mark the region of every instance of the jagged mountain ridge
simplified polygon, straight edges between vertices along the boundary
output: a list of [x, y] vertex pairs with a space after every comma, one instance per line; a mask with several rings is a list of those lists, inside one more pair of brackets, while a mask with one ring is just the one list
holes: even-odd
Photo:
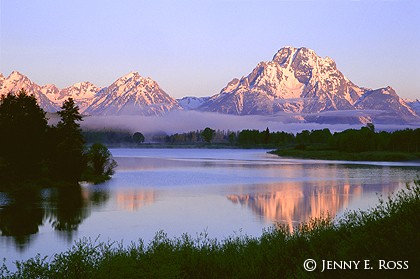
[[337, 70], [335, 62], [330, 58], [321, 58], [312, 50], [305, 48], [286, 47], [279, 50], [271, 61], [259, 63], [249, 75], [240, 79], [234, 79], [218, 94], [211, 97], [208, 103], [202, 107], [212, 111], [243, 115], [248, 114], [260, 114], [282, 112], [315, 113], [330, 110], [345, 110], [352, 109], [352, 105], [365, 93], [365, 89], [356, 86], [346, 78], [341, 72]]
[[29, 78], [23, 75], [16, 71], [14, 71], [6, 78], [0, 74], [0, 96], [12, 92], [16, 93], [23, 89], [27, 92], [34, 95], [38, 101], [39, 105], [46, 111], [56, 111], [59, 107], [44, 94], [55, 91], [57, 89], [50, 85], [40, 86], [31, 81]]
[[53, 112], [58, 111], [64, 100], [70, 97], [74, 99], [79, 108], [80, 112], [85, 114], [104, 115], [136, 114], [143, 115], [160, 115], [166, 112], [176, 109], [182, 109], [176, 100], [164, 92], [154, 80], [142, 77], [136, 72], [132, 72], [118, 79], [108, 87], [100, 88], [89, 82], [80, 82], [60, 90], [55, 85], [49, 84], [44, 86], [40, 86], [32, 82], [25, 76], [15, 71], [6, 79], [0, 74], [0, 95], [4, 95], [10, 92], [16, 93], [23, 88], [30, 94], [34, 94], [42, 108], [48, 112]]
[[177, 101], [161, 89], [157, 82], [149, 78], [142, 78], [137, 72], [133, 72], [120, 78], [108, 87], [104, 88], [97, 93], [94, 100], [86, 110], [85, 113], [96, 115], [131, 115], [135, 114], [148, 116], [153, 115], [159, 115], [177, 109], [181, 109]]
[[151, 116], [160, 115], [173, 110], [196, 110], [241, 115], [273, 115], [279, 113], [286, 113], [298, 121], [329, 123], [364, 123], [368, 122], [381, 123], [407, 123], [419, 121], [417, 101], [411, 102], [401, 99], [391, 87], [376, 89], [363, 88], [354, 84], [339, 71], [334, 61], [330, 57], [321, 58], [312, 50], [305, 48], [286, 47], [279, 50], [271, 61], [260, 62], [248, 76], [232, 80], [217, 94], [210, 97], [186, 97], [176, 100], [163, 91], [153, 79], [141, 77], [137, 72], [132, 72], [118, 79], [108, 87], [100, 88], [89, 82], [80, 82], [61, 90], [51, 83], [44, 86], [36, 85], [25, 76], [15, 71], [6, 78], [0, 74], [0, 95], [18, 91], [22, 88], [35, 95], [42, 107], [49, 112], [57, 111], [65, 99], [72, 96], [82, 113], [94, 115], [114, 115], [131, 114]]
[[[224, 87], [219, 94], [214, 95], [198, 109], [200, 110], [240, 115], [267, 114], [275, 114], [281, 112], [293, 113], [304, 116], [309, 121], [324, 122], [316, 114], [333, 111], [357, 111], [356, 119], [350, 120], [347, 116], [344, 122], [369, 122], [375, 119], [379, 122], [382, 118], [377, 114], [361, 116], [359, 110], [379, 110], [386, 114], [387, 120], [409, 122], [418, 118], [416, 112], [389, 87], [382, 89], [373, 90], [355, 85], [338, 70], [334, 61], [329, 57], [321, 58], [312, 50], [305, 48], [284, 47], [276, 53], [271, 61], [259, 63], [249, 75], [240, 79], [235, 78]], [[395, 118], [387, 117], [391, 115]]]

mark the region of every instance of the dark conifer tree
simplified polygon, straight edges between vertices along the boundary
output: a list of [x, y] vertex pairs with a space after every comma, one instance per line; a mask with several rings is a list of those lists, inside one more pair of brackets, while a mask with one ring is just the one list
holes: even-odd
[[2, 181], [9, 180], [16, 182], [36, 179], [42, 176], [44, 167], [45, 159], [47, 121], [44, 110], [38, 106], [36, 99], [33, 95], [28, 95], [23, 88], [16, 96], [10, 93], [6, 96], [2, 96], [0, 100], [0, 129], [1, 133], [0, 140], [0, 173]]
[[80, 181], [82, 173], [86, 164], [84, 156], [84, 141], [79, 122], [82, 121], [82, 116], [79, 112], [77, 106], [72, 98], [70, 98], [63, 103], [60, 111], [58, 113], [62, 119], [52, 133], [55, 135], [56, 147], [55, 153], [53, 156], [52, 164], [53, 172], [56, 178], [56, 179], [63, 180], [70, 182], [76, 182]]

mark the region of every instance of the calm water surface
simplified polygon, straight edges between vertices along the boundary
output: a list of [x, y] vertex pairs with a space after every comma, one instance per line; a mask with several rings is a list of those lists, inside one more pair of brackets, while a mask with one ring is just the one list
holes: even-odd
[[0, 259], [6, 257], [6, 263], [10, 268], [12, 261], [26, 259], [37, 254], [49, 255], [66, 250], [77, 240], [84, 237], [106, 241], [123, 240], [126, 245], [141, 238], [147, 242], [151, 240], [157, 231], [163, 230], [171, 237], [187, 233], [194, 236], [203, 232], [219, 239], [236, 234], [261, 235], [262, 230], [279, 221], [293, 228], [297, 223], [327, 212], [331, 215], [341, 215], [347, 209], [365, 209], [376, 204], [379, 194], [386, 195], [397, 190], [418, 176], [420, 168], [420, 163], [352, 163], [348, 162], [286, 159], [268, 154], [263, 150], [154, 149], [112, 149], [112, 153], [119, 165], [116, 173], [110, 181], [100, 185], [83, 185], [81, 189], [61, 191], [45, 190], [27, 197], [12, 198], [0, 193]]

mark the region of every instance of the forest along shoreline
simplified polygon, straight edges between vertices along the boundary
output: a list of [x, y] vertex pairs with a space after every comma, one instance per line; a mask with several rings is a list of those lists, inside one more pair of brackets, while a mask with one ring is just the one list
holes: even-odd
[[256, 130], [227, 131], [221, 130], [214, 130], [208, 127], [203, 130], [192, 131], [184, 133], [176, 133], [171, 135], [163, 134], [154, 134], [144, 135], [140, 132], [132, 133], [128, 131], [103, 129], [99, 130], [84, 129], [82, 133], [86, 142], [100, 142], [110, 148], [197, 148], [220, 149], [274, 149], [270, 153], [283, 157], [326, 160], [367, 161], [420, 161], [420, 129], [407, 129], [390, 132], [384, 131], [377, 131], [372, 123], [358, 129], [349, 129], [339, 132], [331, 133], [330, 129], [314, 130], [304, 130], [296, 134], [285, 132], [271, 132], [268, 128], [262, 131]]

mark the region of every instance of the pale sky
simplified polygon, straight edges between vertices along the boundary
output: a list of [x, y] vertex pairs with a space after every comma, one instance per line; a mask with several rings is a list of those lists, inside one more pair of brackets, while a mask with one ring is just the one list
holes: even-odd
[[317, 0], [309, 1], [220, 0], [204, 1], [123, 1], [101, 1], [0, 0], [0, 73], [7, 76], [15, 69], [41, 85], [52, 83], [62, 88], [81, 81], [89, 81], [99, 86], [108, 86], [119, 77], [136, 70], [143, 76], [155, 79], [167, 93], [176, 98], [187, 96], [208, 96], [216, 94], [233, 78], [248, 75], [259, 62], [271, 60], [277, 50], [285, 46], [309, 47], [322, 57], [328, 56], [335, 60], [339, 70], [357, 85], [372, 88], [391, 86], [404, 98], [420, 98], [420, 1], [410, 0], [378, 1]]

